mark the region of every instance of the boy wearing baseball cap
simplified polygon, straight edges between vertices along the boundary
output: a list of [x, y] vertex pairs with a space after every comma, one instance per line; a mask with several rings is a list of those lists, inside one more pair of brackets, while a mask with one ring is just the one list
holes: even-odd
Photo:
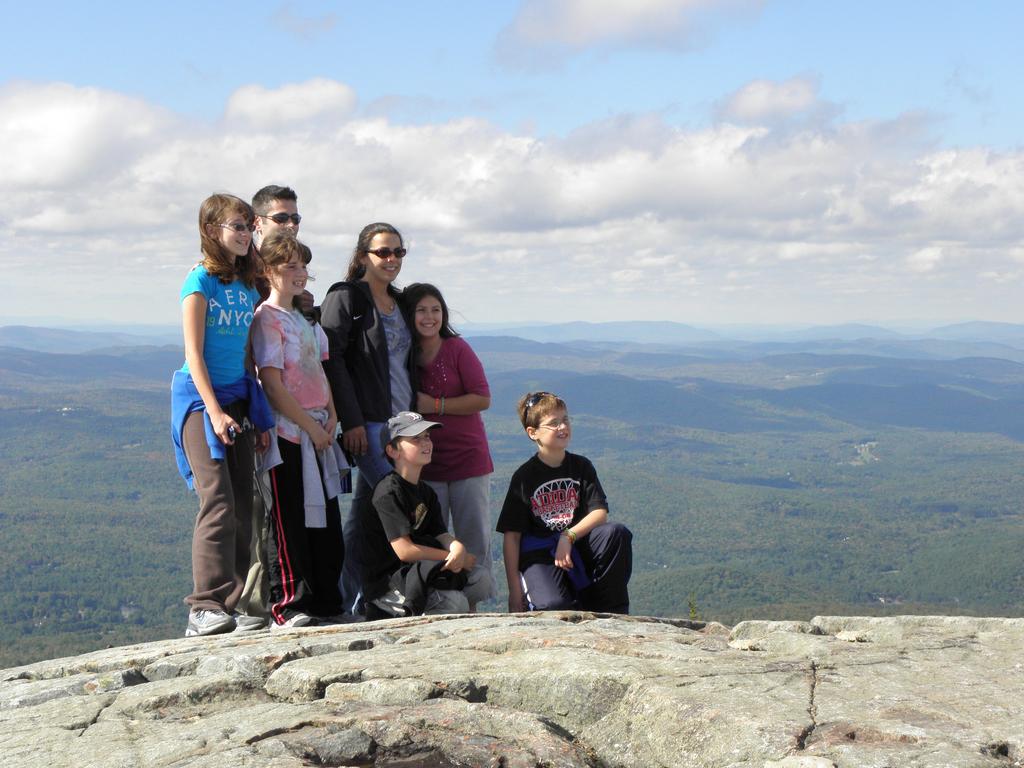
[[436, 493], [420, 479], [421, 469], [430, 462], [432, 453], [431, 430], [442, 426], [413, 412], [403, 411], [389, 419], [381, 434], [384, 453], [394, 469], [375, 486], [372, 502], [373, 513], [366, 522], [363, 590], [367, 607], [367, 620], [400, 616], [468, 612], [470, 604], [485, 598], [488, 587], [486, 570], [476, 567], [475, 557], [446, 530]]

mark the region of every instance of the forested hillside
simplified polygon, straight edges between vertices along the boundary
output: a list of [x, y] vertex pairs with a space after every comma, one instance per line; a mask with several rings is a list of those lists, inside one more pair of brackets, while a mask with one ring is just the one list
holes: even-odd
[[[584, 342], [549, 343], [472, 337], [492, 380], [493, 404], [486, 419], [496, 465], [491, 504], [499, 509], [510, 472], [531, 453], [513, 412], [516, 398], [530, 387], [556, 391], [568, 400], [574, 419], [574, 449], [593, 458], [610, 498], [612, 514], [635, 532], [634, 613], [699, 616], [730, 622], [749, 617], [806, 618], [815, 613], [960, 613], [1021, 615], [1024, 609], [1024, 522], [1022, 508], [1024, 366], [1003, 358], [936, 359], [932, 352], [898, 358], [865, 354], [863, 346], [844, 354], [807, 353], [807, 348], [670, 347]], [[167, 383], [182, 354], [175, 348], [117, 349], [105, 354], [52, 354], [0, 348], [0, 563], [8, 587], [0, 595], [0, 666], [140, 639], [176, 636], [183, 631], [194, 501], [176, 472], [169, 441]]]

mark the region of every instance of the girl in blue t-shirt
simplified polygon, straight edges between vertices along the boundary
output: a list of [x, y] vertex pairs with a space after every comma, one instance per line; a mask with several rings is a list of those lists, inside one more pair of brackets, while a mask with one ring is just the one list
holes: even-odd
[[218, 193], [204, 200], [198, 213], [202, 261], [189, 272], [181, 292], [185, 356], [185, 364], [172, 380], [172, 429], [180, 471], [199, 497], [200, 507], [195, 526], [192, 546], [193, 592], [184, 601], [191, 607], [185, 636], [215, 634], [236, 628], [233, 611], [243, 589], [249, 564], [254, 448], [266, 449], [273, 420], [266, 399], [246, 365], [248, 335], [259, 293], [254, 288], [255, 266], [251, 243], [254, 214], [249, 205], [237, 197]]

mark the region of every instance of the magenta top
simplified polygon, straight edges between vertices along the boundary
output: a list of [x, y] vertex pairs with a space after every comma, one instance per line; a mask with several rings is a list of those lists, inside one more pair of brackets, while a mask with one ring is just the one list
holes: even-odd
[[[494, 470], [480, 413], [467, 415], [447, 415], [430, 414], [427, 418], [445, 425], [431, 433], [434, 447], [431, 463], [423, 468], [422, 478], [426, 480], [453, 481], [489, 474]], [[432, 363], [427, 366], [419, 366], [419, 390], [433, 397], [453, 397], [469, 393], [490, 396], [489, 386], [481, 362], [468, 344], [460, 337], [443, 339], [441, 347]]]

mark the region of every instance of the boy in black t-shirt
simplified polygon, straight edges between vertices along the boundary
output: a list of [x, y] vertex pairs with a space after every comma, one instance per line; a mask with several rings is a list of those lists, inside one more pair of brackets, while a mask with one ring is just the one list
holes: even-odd
[[526, 394], [518, 403], [519, 418], [528, 436], [537, 444], [537, 454], [514, 472], [496, 528], [504, 534], [503, 551], [508, 584], [510, 612], [528, 610], [557, 610], [581, 608], [588, 611], [629, 613], [628, 583], [632, 566], [631, 532], [621, 524], [608, 522], [607, 500], [593, 465], [585, 457], [566, 451], [572, 433], [565, 402], [551, 393], [539, 392]]
[[417, 413], [404, 411], [389, 419], [381, 437], [385, 455], [395, 468], [375, 486], [372, 501], [373, 513], [366, 523], [366, 556], [363, 578], [363, 591], [366, 602], [368, 620], [418, 614], [465, 613], [489, 592], [487, 570], [476, 566], [476, 558], [446, 530], [436, 493], [420, 478], [422, 468], [430, 462], [432, 451], [430, 430], [443, 425], [425, 420]]

